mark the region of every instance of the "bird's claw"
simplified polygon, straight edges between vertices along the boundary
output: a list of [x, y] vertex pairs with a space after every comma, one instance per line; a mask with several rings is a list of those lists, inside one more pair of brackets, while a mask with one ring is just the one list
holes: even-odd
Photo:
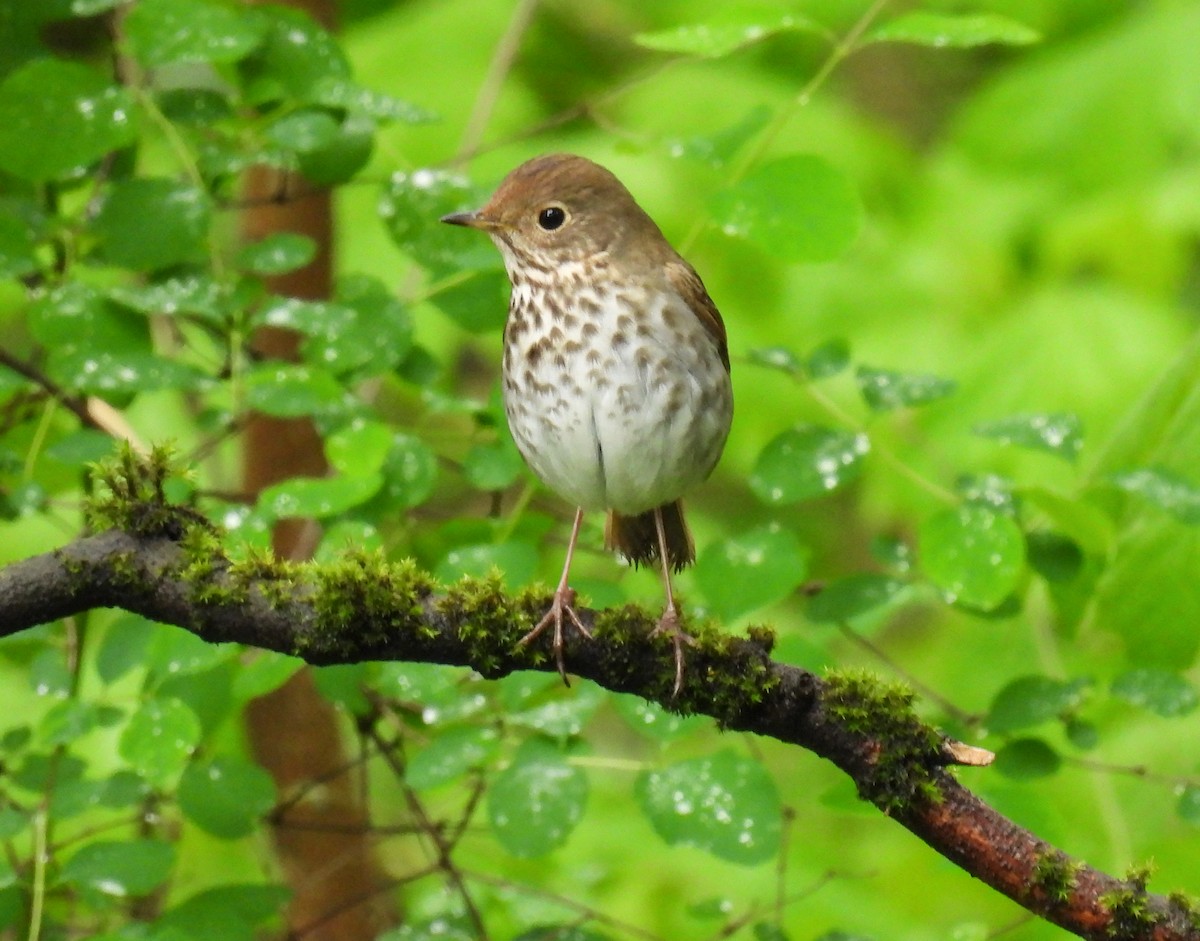
[[674, 644], [676, 672], [672, 698], [676, 698], [682, 690], [684, 663], [684, 656], [683, 652], [684, 644], [695, 646], [695, 640], [682, 629], [677, 611], [672, 603], [660, 618], [658, 623], [649, 636], [653, 638], [661, 633], [667, 633], [671, 635]]
[[570, 686], [565, 667], [563, 635], [564, 615], [585, 638], [592, 639], [592, 634], [577, 615], [573, 607], [576, 595], [574, 590], [568, 587], [556, 591], [550, 608], [534, 628], [519, 640], [517, 646], [525, 646], [539, 635], [547, 628], [553, 625], [553, 634], [552, 647], [559, 673], [565, 685]]

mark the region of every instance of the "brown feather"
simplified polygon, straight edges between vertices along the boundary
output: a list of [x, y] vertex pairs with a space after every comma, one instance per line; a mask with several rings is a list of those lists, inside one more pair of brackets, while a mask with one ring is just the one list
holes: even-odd
[[728, 373], [730, 368], [726, 330], [719, 311], [709, 295], [700, 277], [690, 265], [678, 256], [675, 261], [668, 263], [665, 267], [666, 276], [672, 287], [684, 300], [716, 342], [721, 360]]
[[[610, 510], [606, 517], [605, 548], [619, 552], [635, 566], [658, 562], [660, 555], [653, 509], [640, 514], [626, 516]], [[695, 547], [684, 517], [682, 500], [677, 500], [661, 507], [670, 567], [677, 572], [695, 561]]]

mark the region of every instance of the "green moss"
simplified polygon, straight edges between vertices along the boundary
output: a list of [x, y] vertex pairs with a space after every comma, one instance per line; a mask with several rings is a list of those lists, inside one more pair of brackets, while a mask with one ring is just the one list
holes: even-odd
[[1168, 894], [1168, 904], [1172, 910], [1182, 916], [1193, 930], [1200, 931], [1200, 911], [1194, 899], [1185, 893], [1179, 891], [1175, 891]]
[[940, 765], [942, 737], [938, 731], [917, 717], [912, 708], [914, 693], [902, 684], [886, 682], [863, 670], [836, 670], [825, 674], [822, 700], [825, 711], [848, 730], [871, 740], [878, 748], [870, 757], [867, 773], [858, 775], [859, 794], [886, 812], [899, 810], [915, 800], [941, 800], [934, 773]]
[[1051, 900], [1061, 903], [1068, 901], [1075, 888], [1077, 876], [1081, 866], [1080, 862], [1069, 859], [1062, 851], [1050, 849], [1040, 855], [1035, 864], [1031, 877], [1031, 888], [1039, 889]]
[[430, 630], [425, 622], [423, 603], [434, 590], [435, 582], [409, 559], [389, 563], [381, 553], [350, 552], [336, 561], [309, 569], [313, 586], [311, 600], [315, 612], [320, 645], [327, 649], [340, 649], [348, 660], [354, 659], [354, 651], [362, 645], [377, 646], [400, 633]]
[[167, 498], [163, 488], [173, 469], [173, 455], [169, 448], [155, 447], [149, 455], [140, 455], [127, 443], [123, 443], [118, 454], [112, 458], [92, 465], [93, 494], [84, 505], [85, 524], [90, 531], [117, 529], [140, 536], [180, 539], [192, 528], [198, 526], [211, 528], [211, 524], [200, 514], [190, 508], [173, 504]]
[[1111, 918], [1107, 931], [1109, 937], [1123, 941], [1146, 937], [1150, 928], [1157, 922], [1150, 908], [1149, 899], [1146, 887], [1151, 874], [1150, 866], [1133, 867], [1127, 872], [1122, 888], [1102, 895], [1101, 902], [1109, 911]]
[[[492, 676], [501, 672], [501, 664], [511, 656], [516, 639], [512, 634], [512, 624], [528, 623], [530, 628], [540, 620], [550, 603], [541, 589], [525, 589], [510, 597], [505, 592], [501, 573], [494, 569], [486, 578], [465, 577], [448, 588], [444, 596], [434, 604], [435, 613], [458, 624], [459, 637], [467, 649], [466, 657], [473, 667], [484, 676]], [[539, 647], [527, 648], [531, 665], [541, 664], [546, 656]]]

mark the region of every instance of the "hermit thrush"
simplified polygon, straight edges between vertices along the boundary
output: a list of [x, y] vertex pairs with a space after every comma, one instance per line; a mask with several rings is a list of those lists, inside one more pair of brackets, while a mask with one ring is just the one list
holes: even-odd
[[654, 633], [669, 632], [675, 644], [675, 693], [682, 685], [685, 641], [672, 591], [670, 575], [695, 560], [694, 544], [684, 519], [681, 495], [708, 477], [721, 454], [732, 419], [733, 405], [725, 327], [701, 280], [612, 172], [578, 155], [554, 154], [529, 160], [511, 172], [482, 209], [445, 216], [441, 221], [484, 230], [500, 250], [512, 288], [503, 352], [503, 398], [511, 433], [524, 460], [547, 486], [577, 506], [562, 575], [548, 613], [520, 642], [526, 643], [553, 625], [553, 647], [564, 682], [563, 620], [591, 636], [573, 609], [574, 593], [569, 586], [570, 565], [585, 510], [607, 509], [606, 547], [620, 551], [633, 564], [660, 562], [667, 604]]

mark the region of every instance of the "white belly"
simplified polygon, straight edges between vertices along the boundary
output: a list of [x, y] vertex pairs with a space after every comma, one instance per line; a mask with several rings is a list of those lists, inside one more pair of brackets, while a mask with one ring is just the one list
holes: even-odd
[[510, 428], [518, 448], [536, 475], [554, 491], [584, 509], [614, 509], [624, 514], [640, 513], [678, 498], [709, 475], [721, 454], [732, 417], [732, 388], [714, 340], [678, 297], [670, 295], [671, 311], [661, 298], [633, 319], [633, 300], [603, 289], [579, 289], [574, 315], [554, 319], [554, 329], [545, 312], [540, 328], [530, 303], [529, 283], [518, 283], [513, 290], [504, 367], [504, 401]]

